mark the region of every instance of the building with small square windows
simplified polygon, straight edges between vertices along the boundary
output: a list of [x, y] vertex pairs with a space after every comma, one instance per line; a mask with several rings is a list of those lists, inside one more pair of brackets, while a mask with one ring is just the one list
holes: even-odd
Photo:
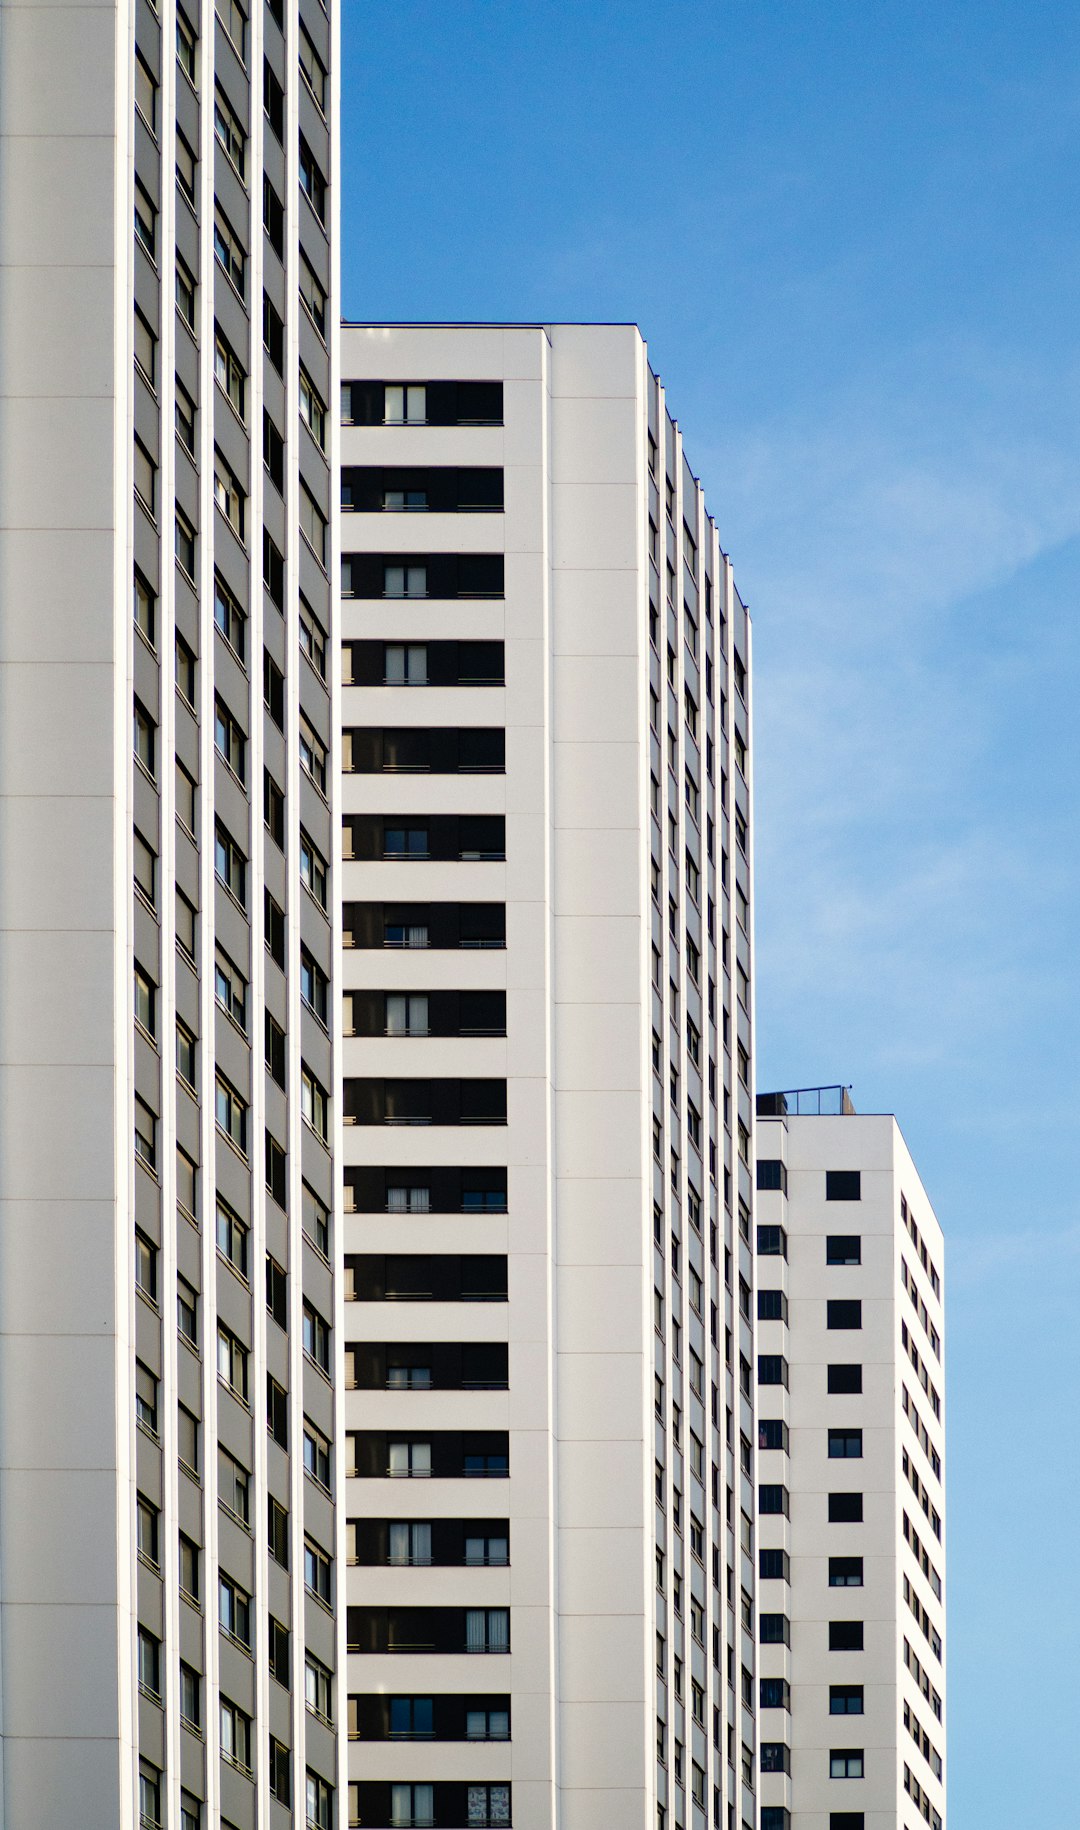
[[832, 1086], [757, 1096], [756, 1330], [761, 1830], [943, 1830], [945, 1818], [945, 1467], [943, 1241], [940, 1227], [894, 1117], [856, 1114], [846, 1089]]

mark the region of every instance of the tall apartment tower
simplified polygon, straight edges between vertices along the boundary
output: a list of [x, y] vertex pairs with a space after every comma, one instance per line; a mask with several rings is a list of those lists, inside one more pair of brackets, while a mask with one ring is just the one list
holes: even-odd
[[749, 621], [640, 334], [633, 326], [345, 326], [343, 330], [344, 1045], [349, 1811], [352, 1823], [576, 1830], [754, 1826], [754, 1721], [752, 1611], [752, 1083]]
[[939, 1226], [894, 1117], [855, 1114], [845, 1089], [837, 1087], [758, 1096], [757, 1106], [757, 1320], [761, 1830], [943, 1830], [945, 1815], [945, 1572], [943, 1239]]
[[335, 1458], [334, 1093], [331, 981], [339, 818], [334, 802], [335, 646], [332, 486], [337, 444], [336, 21], [316, 0], [125, 0], [106, 3], [0, 3], [0, 1806], [9, 1830], [331, 1826], [338, 1788]]

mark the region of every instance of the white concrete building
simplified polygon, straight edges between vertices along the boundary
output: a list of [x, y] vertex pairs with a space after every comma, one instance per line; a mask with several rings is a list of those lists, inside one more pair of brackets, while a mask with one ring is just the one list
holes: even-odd
[[751, 952], [749, 621], [640, 335], [633, 326], [345, 326], [343, 330], [344, 953], [348, 1435], [350, 1818], [362, 1824], [514, 1824], [521, 1830], [754, 1826]]
[[894, 1117], [855, 1114], [843, 1088], [761, 1095], [757, 1103], [756, 1313], [757, 1321], [761, 1830], [942, 1830], [945, 1818], [945, 1544], [943, 1235]]
[[336, 1455], [335, 1072], [332, 1030], [336, 886], [334, 545], [338, 374], [336, 6], [316, 0], [0, 0], [0, 1818], [8, 1830], [280, 1830], [297, 1822], [332, 1830], [339, 1796]]

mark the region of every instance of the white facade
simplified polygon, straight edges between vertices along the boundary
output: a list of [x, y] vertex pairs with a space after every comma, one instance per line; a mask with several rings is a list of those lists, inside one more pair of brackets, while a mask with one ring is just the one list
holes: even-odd
[[817, 1092], [760, 1097], [757, 1124], [757, 1311], [762, 1830], [918, 1830], [923, 1822], [941, 1830], [945, 1817], [945, 1540], [943, 1248], [942, 1233], [894, 1117], [856, 1114], [836, 1087], [830, 1112], [816, 1113]]
[[[304, 1431], [336, 1438], [332, 1000], [320, 1015], [305, 998], [304, 958], [333, 974], [334, 769], [318, 784], [302, 767], [303, 728], [333, 754], [333, 541], [337, 373], [337, 56], [335, 11], [316, 0], [71, 0], [70, 5], [0, 0], [0, 1760], [0, 1821], [10, 1827], [278, 1830], [300, 1818], [331, 1824], [340, 1756], [331, 1710], [304, 1706], [309, 1660], [336, 1683], [339, 1632], [332, 1605], [338, 1539], [331, 1470], [309, 1479]], [[305, 1584], [308, 1537], [329, 1560], [329, 1604]], [[301, 830], [326, 869], [321, 899], [304, 876]], [[329, 1116], [305, 1103], [310, 1075], [330, 1098]], [[270, 1423], [268, 1373], [282, 1394]]]
[[511, 1822], [521, 1830], [753, 1824], [753, 1633], [735, 1624], [734, 1592], [755, 1587], [748, 1545], [754, 1491], [733, 1457], [735, 1431], [752, 1441], [749, 623], [639, 334], [632, 326], [345, 326], [343, 332], [344, 929], [346, 1241], [355, 1302], [346, 1306], [349, 1576], [350, 1811], [355, 1821]]

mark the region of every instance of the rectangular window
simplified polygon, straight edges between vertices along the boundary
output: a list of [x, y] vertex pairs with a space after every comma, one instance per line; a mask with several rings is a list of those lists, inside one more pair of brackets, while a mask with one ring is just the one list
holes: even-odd
[[311, 1538], [305, 1538], [304, 1553], [304, 1579], [307, 1590], [326, 1605], [331, 1606], [331, 1559]]
[[197, 1085], [197, 1038], [178, 1018], [176, 1032], [176, 1071], [180, 1078], [194, 1091]]
[[188, 202], [194, 207], [197, 199], [197, 170], [198, 162], [196, 154], [182, 133], [177, 130], [175, 166], [177, 185]]
[[137, 308], [134, 314], [134, 352], [136, 364], [151, 389], [156, 387], [156, 376], [157, 338], [149, 324]]
[[828, 1522], [850, 1523], [863, 1522], [863, 1496], [861, 1492], [829, 1492], [828, 1497]]
[[322, 908], [327, 908], [327, 868], [325, 862], [302, 828], [300, 838], [300, 872], [301, 882]]
[[136, 240], [140, 243], [151, 262], [156, 262], [156, 234], [157, 210], [150, 197], [137, 178], [134, 193], [134, 229]]
[[247, 136], [237, 116], [219, 86], [215, 92], [214, 122], [216, 139], [242, 182], [245, 177]]
[[134, 575], [133, 594], [133, 605], [135, 625], [151, 648], [155, 648], [157, 615], [157, 595], [141, 573], [136, 571]]
[[862, 1651], [864, 1646], [864, 1625], [863, 1621], [833, 1620], [829, 1623], [829, 1651]]
[[771, 1256], [778, 1255], [787, 1258], [787, 1239], [785, 1229], [779, 1226], [759, 1225], [757, 1229], [757, 1251], [759, 1256]]
[[320, 1486], [329, 1493], [331, 1482], [331, 1449], [329, 1440], [305, 1417], [303, 1432], [303, 1459], [305, 1472]]
[[228, 1451], [219, 1447], [218, 1458], [218, 1481], [219, 1503], [233, 1518], [246, 1528], [250, 1525], [250, 1474]]
[[221, 452], [215, 449], [214, 486], [215, 502], [239, 540], [243, 543], [245, 532], [246, 495]]
[[197, 85], [197, 37], [194, 29], [179, 8], [176, 15], [176, 61], [193, 86]]
[[830, 1265], [859, 1265], [861, 1261], [861, 1235], [828, 1235], [826, 1241], [826, 1262]]
[[175, 260], [174, 295], [175, 306], [179, 314], [191, 330], [195, 328], [197, 284], [182, 260], [177, 256]]
[[299, 508], [301, 531], [311, 546], [321, 565], [326, 566], [327, 524], [326, 520], [307, 487], [301, 479]]
[[828, 1300], [827, 1305], [827, 1327], [831, 1330], [859, 1330], [862, 1325], [862, 1306], [859, 1300], [843, 1299], [845, 1300]]
[[215, 348], [214, 365], [216, 381], [229, 400], [241, 421], [245, 421], [246, 385], [247, 377], [244, 368], [221, 330], [215, 324]]
[[245, 298], [246, 286], [246, 251], [219, 206], [215, 211], [213, 239], [215, 257], [241, 298]]
[[863, 1559], [859, 1557], [829, 1557], [829, 1587], [863, 1587]]
[[214, 608], [215, 624], [226, 642], [240, 661], [244, 660], [246, 644], [246, 616], [235, 596], [219, 575], [215, 572], [214, 595]]
[[196, 570], [196, 536], [194, 528], [177, 505], [174, 524], [176, 561], [188, 578], [194, 582]]
[[218, 1127], [227, 1135], [241, 1152], [246, 1155], [247, 1141], [248, 1107], [236, 1090], [219, 1072], [216, 1079], [215, 1094], [215, 1116]]
[[828, 1170], [826, 1174], [826, 1201], [857, 1201], [861, 1199], [861, 1172], [857, 1170]]
[[134, 441], [133, 475], [136, 496], [152, 518], [156, 518], [156, 493], [157, 467], [152, 457], [143, 444], [136, 437]]
[[861, 1716], [864, 1712], [864, 1690], [862, 1685], [841, 1684], [830, 1686], [829, 1697], [829, 1712], [833, 1715], [856, 1714]]
[[216, 826], [215, 841], [215, 871], [219, 881], [242, 906], [246, 906], [246, 859], [230, 835], [220, 823]]
[[831, 1459], [861, 1458], [863, 1453], [863, 1433], [861, 1429], [829, 1429], [828, 1434], [828, 1454]]
[[247, 37], [247, 16], [238, 0], [216, 0], [216, 9], [217, 15], [241, 62], [246, 64]]
[[247, 981], [224, 952], [218, 947], [215, 957], [215, 997], [218, 1004], [246, 1034]]
[[217, 1369], [219, 1381], [227, 1387], [245, 1407], [248, 1401], [248, 1351], [231, 1331], [219, 1322], [217, 1334]]
[[299, 63], [302, 74], [320, 111], [325, 115], [326, 111], [326, 94], [327, 72], [302, 21], [299, 32]]
[[862, 1392], [862, 1365], [858, 1363], [829, 1363], [827, 1370], [827, 1389], [830, 1394], [858, 1394]]
[[326, 214], [326, 180], [314, 157], [311, 148], [301, 133], [299, 149], [299, 178], [301, 190], [308, 200], [320, 223], [324, 223]]
[[252, 1644], [251, 1601], [247, 1593], [227, 1575], [219, 1573], [219, 1625], [224, 1633], [249, 1651]]
[[300, 278], [299, 285], [301, 301], [304, 305], [320, 337], [325, 339], [327, 316], [327, 293], [302, 251], [300, 257]]
[[216, 1241], [218, 1251], [245, 1282], [248, 1276], [248, 1227], [219, 1195], [216, 1206]]
[[250, 1742], [251, 1724], [249, 1718], [235, 1705], [222, 1696], [220, 1702], [220, 1745], [223, 1758], [230, 1764], [238, 1768], [247, 1776], [251, 1776], [251, 1747]]

